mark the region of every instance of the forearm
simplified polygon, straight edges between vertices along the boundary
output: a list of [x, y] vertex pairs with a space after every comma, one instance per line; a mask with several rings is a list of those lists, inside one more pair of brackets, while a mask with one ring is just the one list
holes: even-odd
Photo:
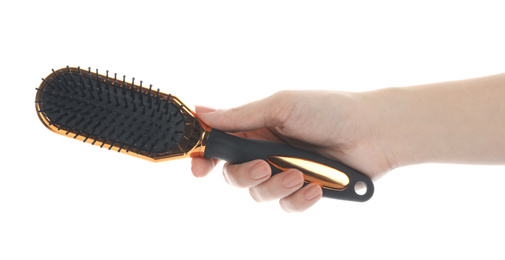
[[431, 84], [411, 87], [383, 89], [372, 93], [376, 105], [382, 108], [374, 110], [381, 130], [381, 135], [387, 143], [399, 166], [404, 165], [431, 162], [464, 163], [479, 164], [505, 164], [505, 73], [481, 78]]

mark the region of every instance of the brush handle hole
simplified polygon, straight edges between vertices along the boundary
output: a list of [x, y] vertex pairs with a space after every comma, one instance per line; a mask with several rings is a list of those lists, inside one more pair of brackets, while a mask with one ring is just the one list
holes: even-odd
[[354, 190], [356, 194], [362, 196], [366, 194], [367, 192], [367, 185], [366, 183], [362, 181], [357, 181], [354, 186]]

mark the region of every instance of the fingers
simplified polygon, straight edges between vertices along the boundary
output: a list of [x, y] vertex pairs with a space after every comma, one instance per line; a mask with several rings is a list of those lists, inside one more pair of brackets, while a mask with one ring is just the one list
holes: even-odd
[[301, 212], [313, 206], [322, 196], [322, 188], [317, 184], [309, 184], [302, 188], [304, 181], [304, 176], [299, 170], [291, 169], [271, 176], [271, 170], [269, 164], [261, 159], [241, 164], [233, 165], [228, 163], [224, 165], [223, 172], [225, 178], [228, 183], [234, 186], [242, 188], [249, 188], [250, 193], [254, 200], [261, 202], [270, 201], [280, 199], [280, 204], [283, 209], [288, 212]]
[[207, 175], [216, 166], [219, 161], [220, 160], [214, 159], [209, 159], [201, 157], [195, 157], [197, 158], [193, 158], [191, 162], [192, 166], [191, 168], [192, 172], [195, 177], [203, 177]]
[[[223, 173], [226, 180], [231, 185], [243, 188], [249, 188], [251, 196], [257, 201], [268, 201], [280, 199], [281, 208], [289, 212], [298, 212], [306, 210], [319, 200], [322, 195], [322, 188], [316, 184], [310, 184], [302, 188], [304, 181], [304, 176], [300, 171], [292, 169], [272, 176], [270, 165], [261, 159], [241, 164], [234, 165], [226, 163], [223, 168]], [[203, 107], [197, 107], [196, 112], [199, 118], [212, 127], [225, 131], [238, 132], [251, 131], [267, 127], [282, 126], [289, 119], [290, 104], [293, 104], [293, 98], [285, 93], [271, 96], [265, 99], [254, 102], [232, 109], [216, 110]], [[192, 171], [195, 176], [202, 177], [206, 175], [214, 168], [218, 161], [202, 158], [193, 158], [192, 163]]]
[[283, 209], [288, 212], [302, 212], [314, 205], [322, 196], [322, 188], [318, 184], [314, 183], [310, 183], [301, 189], [291, 195], [284, 198], [279, 201], [280, 204]]
[[262, 160], [254, 160], [246, 163], [233, 165], [228, 163], [224, 165], [223, 169], [223, 173], [226, 181], [230, 184], [237, 187], [243, 188], [247, 188], [252, 187], [261, 183], [267, 180], [271, 175], [271, 169], [268, 163]]
[[262, 202], [274, 200], [286, 197], [290, 195], [302, 187], [304, 181], [304, 177], [302, 173], [297, 170], [291, 169], [284, 172], [277, 174], [269, 179], [269, 180], [250, 188], [250, 193], [253, 198], [254, 199], [259, 202]]

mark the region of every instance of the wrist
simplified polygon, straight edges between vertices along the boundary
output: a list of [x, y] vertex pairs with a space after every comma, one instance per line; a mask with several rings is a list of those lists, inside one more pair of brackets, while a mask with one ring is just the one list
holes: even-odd
[[418, 104], [419, 99], [409, 88], [393, 87], [363, 93], [363, 98], [368, 116], [368, 120], [375, 131], [375, 135], [376, 141], [383, 152], [392, 169], [403, 166], [423, 163], [429, 161], [429, 135], [425, 128], [429, 126], [428, 122], [423, 121], [423, 104]]

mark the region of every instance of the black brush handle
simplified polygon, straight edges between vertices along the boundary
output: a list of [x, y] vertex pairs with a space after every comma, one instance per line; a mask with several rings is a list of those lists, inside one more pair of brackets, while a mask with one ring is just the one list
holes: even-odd
[[[298, 158], [325, 165], [337, 170], [341, 173], [347, 175], [349, 181], [344, 188], [339, 189], [327, 188], [323, 185], [323, 196], [331, 198], [355, 201], [366, 201], [372, 197], [374, 190], [374, 186], [371, 180], [363, 174], [341, 163], [323, 156], [287, 145], [258, 140], [242, 138], [228, 134], [214, 129], [210, 132], [205, 150], [204, 157], [221, 159], [233, 164], [238, 164], [258, 159], [268, 161], [272, 169], [272, 174], [280, 173], [282, 170], [275, 166], [269, 159], [273, 156], [278, 156]], [[366, 191], [362, 194], [358, 194], [355, 188], [357, 184], [364, 184]]]

